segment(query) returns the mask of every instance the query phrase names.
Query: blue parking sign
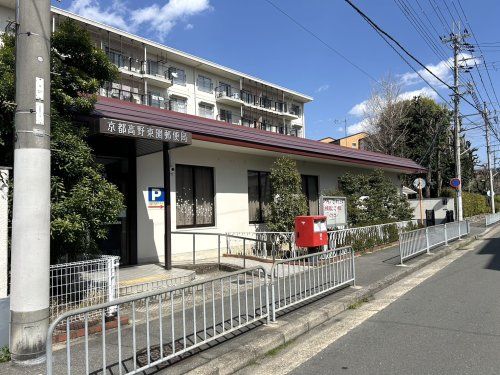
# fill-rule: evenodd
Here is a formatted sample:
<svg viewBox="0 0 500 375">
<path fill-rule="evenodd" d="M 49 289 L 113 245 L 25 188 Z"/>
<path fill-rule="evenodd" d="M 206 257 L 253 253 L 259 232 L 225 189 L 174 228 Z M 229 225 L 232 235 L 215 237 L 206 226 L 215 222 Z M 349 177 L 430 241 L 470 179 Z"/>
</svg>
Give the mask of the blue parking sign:
<svg viewBox="0 0 500 375">
<path fill-rule="evenodd" d="M 148 207 L 151 208 L 155 207 L 162 208 L 164 207 L 165 203 L 165 193 L 163 188 L 155 187 L 148 187 Z"/>
</svg>

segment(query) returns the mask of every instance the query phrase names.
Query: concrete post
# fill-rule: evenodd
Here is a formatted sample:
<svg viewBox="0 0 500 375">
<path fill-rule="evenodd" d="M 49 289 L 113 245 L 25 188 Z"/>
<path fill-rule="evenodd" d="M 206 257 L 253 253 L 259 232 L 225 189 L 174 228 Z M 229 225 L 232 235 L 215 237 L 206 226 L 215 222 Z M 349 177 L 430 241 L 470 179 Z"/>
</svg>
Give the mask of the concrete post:
<svg viewBox="0 0 500 375">
<path fill-rule="evenodd" d="M 16 11 L 17 32 L 16 39 L 16 97 L 14 167 L 14 187 L 12 233 L 11 278 L 11 325 L 10 348 L 13 362 L 27 365 L 43 362 L 45 358 L 45 347 L 49 315 L 50 220 L 50 41 L 51 29 L 49 0 L 18 0 Z"/>
<path fill-rule="evenodd" d="M 8 296 L 8 204 L 9 182 L 9 168 L 0 168 L 0 299 Z"/>
</svg>

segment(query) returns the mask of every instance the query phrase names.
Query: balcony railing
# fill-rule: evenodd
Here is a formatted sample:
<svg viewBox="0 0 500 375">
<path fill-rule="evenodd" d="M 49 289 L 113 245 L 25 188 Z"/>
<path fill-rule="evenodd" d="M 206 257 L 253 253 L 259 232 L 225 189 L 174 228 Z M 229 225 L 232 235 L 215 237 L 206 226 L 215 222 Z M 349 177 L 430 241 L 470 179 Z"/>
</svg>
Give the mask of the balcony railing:
<svg viewBox="0 0 500 375">
<path fill-rule="evenodd" d="M 226 112 L 222 112 L 217 116 L 217 120 L 225 122 L 230 124 L 243 126 L 251 128 L 259 129 L 276 133 L 294 136 L 299 136 L 298 128 L 293 127 L 289 124 L 284 125 L 283 123 L 279 125 L 273 122 L 267 121 L 259 121 L 248 116 L 241 117 L 240 115 L 232 114 Z"/>
</svg>

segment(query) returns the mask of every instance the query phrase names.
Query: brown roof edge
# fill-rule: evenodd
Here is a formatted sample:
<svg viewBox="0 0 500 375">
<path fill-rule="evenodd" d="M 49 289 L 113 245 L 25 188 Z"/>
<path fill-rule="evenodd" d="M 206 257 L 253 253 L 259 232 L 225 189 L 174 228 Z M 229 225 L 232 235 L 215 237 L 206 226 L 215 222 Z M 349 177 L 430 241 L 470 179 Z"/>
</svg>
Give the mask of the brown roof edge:
<svg viewBox="0 0 500 375">
<path fill-rule="evenodd" d="M 366 167 L 394 169 L 406 173 L 424 173 L 426 169 L 412 160 L 368 151 L 347 148 L 332 144 L 274 133 L 258 129 L 229 124 L 225 122 L 133 103 L 105 97 L 98 97 L 93 116 L 121 119 L 128 121 L 168 127 L 192 132 L 194 139 L 217 143 L 230 144 L 245 147 L 305 156 L 322 159 L 336 160 Z"/>
</svg>

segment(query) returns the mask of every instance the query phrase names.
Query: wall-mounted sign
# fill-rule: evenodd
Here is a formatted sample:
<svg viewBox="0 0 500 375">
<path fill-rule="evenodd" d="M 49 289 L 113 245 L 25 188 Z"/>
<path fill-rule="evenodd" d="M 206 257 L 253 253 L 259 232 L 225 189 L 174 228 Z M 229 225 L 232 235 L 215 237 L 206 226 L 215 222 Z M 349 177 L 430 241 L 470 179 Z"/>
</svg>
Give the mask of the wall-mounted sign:
<svg viewBox="0 0 500 375">
<path fill-rule="evenodd" d="M 320 206 L 321 214 L 327 217 L 327 227 L 335 227 L 347 225 L 347 205 L 346 198 L 344 197 L 324 196 L 320 196 Z"/>
<path fill-rule="evenodd" d="M 165 206 L 165 193 L 163 188 L 155 187 L 148 187 L 148 203 L 147 207 L 150 208 L 164 208 Z"/>
<path fill-rule="evenodd" d="M 189 145 L 192 141 L 191 133 L 185 131 L 150 125 L 129 122 L 115 119 L 101 118 L 99 122 L 99 133 L 106 134 L 110 134 L 125 137 L 140 138 L 172 143 L 180 145 Z"/>
</svg>

